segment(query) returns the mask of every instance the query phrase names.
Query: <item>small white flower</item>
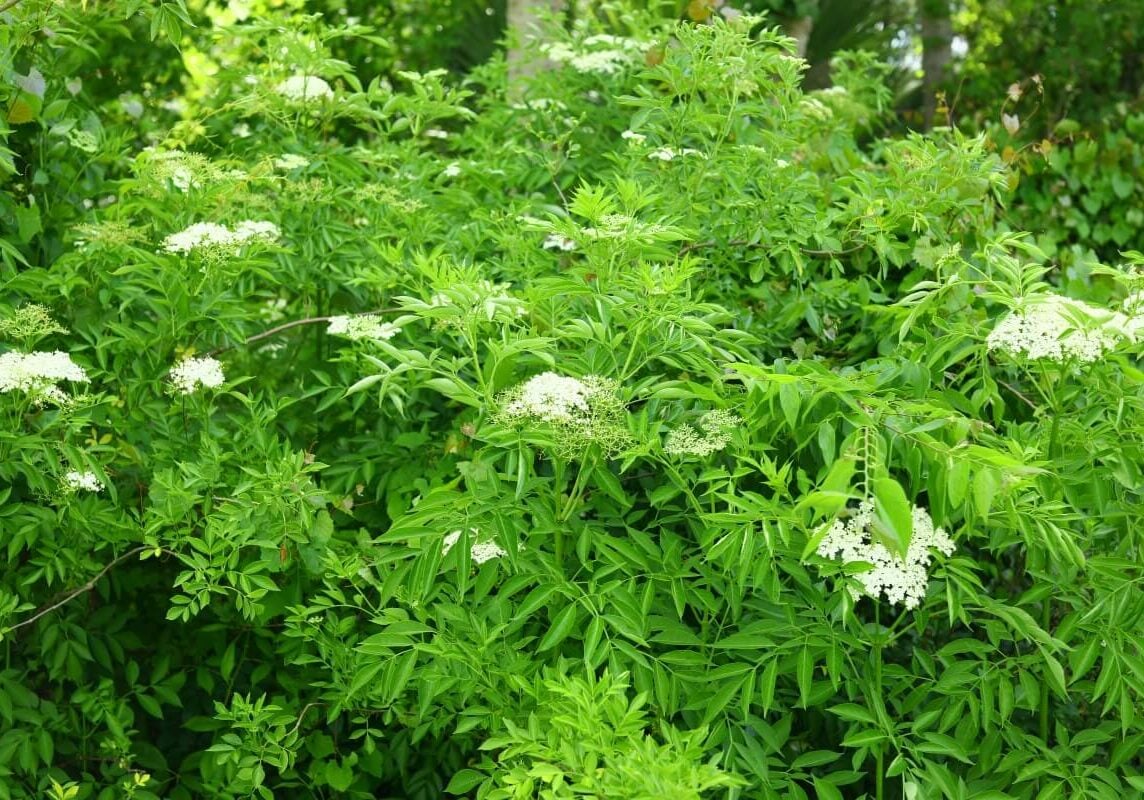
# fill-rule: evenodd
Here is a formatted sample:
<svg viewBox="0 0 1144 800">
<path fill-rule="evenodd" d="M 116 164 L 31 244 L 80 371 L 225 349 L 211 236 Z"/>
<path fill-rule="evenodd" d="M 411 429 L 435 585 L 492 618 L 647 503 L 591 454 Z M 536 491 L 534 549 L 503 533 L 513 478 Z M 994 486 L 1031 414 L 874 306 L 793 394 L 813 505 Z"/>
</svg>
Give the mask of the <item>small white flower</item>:
<svg viewBox="0 0 1144 800">
<path fill-rule="evenodd" d="M 462 170 L 459 162 L 454 161 L 450 163 L 443 169 L 442 174 L 447 177 L 456 177 L 461 174 Z"/>
<path fill-rule="evenodd" d="M 328 82 L 318 76 L 297 75 L 284 80 L 275 87 L 275 92 L 292 101 L 300 101 L 330 99 L 334 96 L 333 90 Z"/>
<path fill-rule="evenodd" d="M 249 124 L 244 121 L 233 126 L 231 134 L 237 138 L 249 138 L 252 134 L 252 130 Z"/>
<path fill-rule="evenodd" d="M 638 144 L 646 141 L 646 135 L 640 134 L 629 129 L 621 133 L 621 138 Z"/>
<path fill-rule="evenodd" d="M 399 332 L 400 328 L 392 323 L 384 322 L 376 315 L 359 315 L 357 316 L 336 316 L 330 318 L 327 332 L 332 335 L 341 336 L 355 341 L 364 339 L 381 340 L 388 340 Z"/>
<path fill-rule="evenodd" d="M 193 394 L 199 387 L 212 388 L 217 388 L 225 382 L 225 377 L 220 362 L 210 357 L 186 357 L 170 370 L 169 376 L 176 391 L 185 395 Z"/>
<path fill-rule="evenodd" d="M 425 136 L 431 138 L 439 139 L 443 140 L 449 138 L 449 133 L 443 129 L 432 128 L 424 131 Z"/>
<path fill-rule="evenodd" d="M 73 491 L 84 490 L 97 493 L 104 489 L 104 485 L 98 478 L 94 472 L 88 471 L 81 472 L 73 470 L 66 473 L 64 477 L 64 485 L 68 490 Z"/>
</svg>

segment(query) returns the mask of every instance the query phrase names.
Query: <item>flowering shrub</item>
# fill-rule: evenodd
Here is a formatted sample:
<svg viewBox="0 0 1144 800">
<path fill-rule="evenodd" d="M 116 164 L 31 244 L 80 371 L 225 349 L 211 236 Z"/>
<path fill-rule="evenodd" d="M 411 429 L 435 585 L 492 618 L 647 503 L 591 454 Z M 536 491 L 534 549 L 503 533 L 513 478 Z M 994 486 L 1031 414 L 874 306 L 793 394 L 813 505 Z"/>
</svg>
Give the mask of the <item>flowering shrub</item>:
<svg viewBox="0 0 1144 800">
<path fill-rule="evenodd" d="M 25 1 L 1 13 L 14 58 L 0 62 L 6 117 L 0 255 L 0 528 L 10 567 L 0 578 L 0 796 L 12 797 L 957 798 L 1132 797 L 1144 791 L 1144 597 L 1141 592 L 1144 395 L 1138 366 L 1144 257 L 1133 253 L 1066 286 L 1031 240 L 996 223 L 995 193 L 1008 184 L 1000 159 L 957 131 L 887 140 L 876 135 L 890 96 L 870 55 L 843 53 L 830 91 L 803 92 L 792 41 L 748 14 L 694 25 L 620 2 L 540 39 L 526 55 L 545 67 L 511 85 L 498 57 L 456 82 L 437 70 L 366 79 L 336 53 L 376 43 L 363 25 L 284 11 L 209 22 L 171 1 L 147 8 L 151 26 L 117 25 L 107 5 Z M 76 63 L 148 33 L 181 68 L 175 79 L 75 85 Z"/>
</svg>

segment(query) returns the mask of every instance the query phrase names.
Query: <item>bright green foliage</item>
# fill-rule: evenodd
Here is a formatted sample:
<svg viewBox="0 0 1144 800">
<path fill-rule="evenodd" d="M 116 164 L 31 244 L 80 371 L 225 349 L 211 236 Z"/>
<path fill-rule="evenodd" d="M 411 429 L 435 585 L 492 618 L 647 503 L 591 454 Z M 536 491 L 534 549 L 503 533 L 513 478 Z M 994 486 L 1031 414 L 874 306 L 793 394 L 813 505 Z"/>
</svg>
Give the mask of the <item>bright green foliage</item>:
<svg viewBox="0 0 1144 800">
<path fill-rule="evenodd" d="M 10 567 L 0 578 L 0 797 L 703 798 L 1129 798 L 1144 791 L 1144 597 L 1141 592 L 1144 393 L 1139 358 L 1143 256 L 1061 279 L 1029 237 L 1002 230 L 995 199 L 1009 178 L 983 140 L 952 132 L 879 141 L 869 131 L 889 111 L 883 71 L 867 53 L 840 54 L 832 90 L 804 93 L 790 41 L 754 17 L 698 25 L 608 4 L 614 15 L 546 36 L 531 55 L 554 63 L 511 92 L 499 58 L 458 81 L 435 69 L 360 81 L 358 65 L 335 55 L 371 44 L 367 28 L 282 11 L 211 23 L 166 2 L 152 49 L 182 60 L 180 104 L 164 106 L 138 86 L 140 109 L 87 86 L 72 93 L 55 48 L 32 45 L 47 24 L 96 59 L 149 27 L 85 25 L 109 10 L 23 0 L 0 33 L 18 46 L 0 74 L 8 104 L 34 66 L 44 76 L 43 107 L 6 138 L 15 172 L 5 182 L 0 261 L 0 536 Z M 925 553 L 917 605 L 865 594 L 871 563 L 827 553 L 832 529 L 873 500 L 868 549 L 888 587 L 919 578 L 908 557 L 932 518 L 956 548 Z M 1031 346 L 1057 345 L 1069 358 L 1029 360 L 997 326 L 1062 290 L 1089 303 Z M 69 375 L 34 384 L 30 369 Z"/>
</svg>

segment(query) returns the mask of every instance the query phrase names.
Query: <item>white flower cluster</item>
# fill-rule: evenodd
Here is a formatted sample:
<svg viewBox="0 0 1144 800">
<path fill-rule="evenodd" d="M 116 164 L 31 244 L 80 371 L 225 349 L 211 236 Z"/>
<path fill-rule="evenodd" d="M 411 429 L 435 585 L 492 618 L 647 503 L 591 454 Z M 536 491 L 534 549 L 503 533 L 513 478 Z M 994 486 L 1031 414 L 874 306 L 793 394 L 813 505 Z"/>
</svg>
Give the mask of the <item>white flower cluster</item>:
<svg viewBox="0 0 1144 800">
<path fill-rule="evenodd" d="M 222 385 L 225 379 L 220 362 L 210 357 L 186 357 L 170 370 L 169 374 L 173 387 L 178 393 L 186 395 L 193 394 L 199 387 L 216 388 Z"/>
<path fill-rule="evenodd" d="M 379 340 L 389 340 L 401 329 L 392 323 L 382 322 L 378 316 L 373 314 L 354 316 L 336 316 L 330 318 L 327 332 L 332 335 L 341 336 L 355 341 L 364 339 Z"/>
<path fill-rule="evenodd" d="M 723 449 L 730 441 L 732 430 L 741 423 L 741 419 L 733 413 L 723 410 L 714 410 L 706 413 L 698 420 L 697 428 L 686 424 L 668 433 L 664 446 L 664 453 L 671 455 L 687 455 L 706 456 Z"/>
<path fill-rule="evenodd" d="M 255 242 L 272 242 L 278 239 L 281 234 L 280 229 L 271 222 L 246 220 L 239 223 L 233 230 L 223 225 L 212 223 L 194 223 L 182 231 L 167 236 L 163 241 L 162 247 L 166 252 L 178 254 L 187 254 L 197 250 L 205 250 L 217 254 L 234 252 L 244 245 Z"/>
<path fill-rule="evenodd" d="M 638 133 L 629 129 L 621 132 L 621 138 L 635 144 L 640 144 L 646 141 L 646 135 Z"/>
<path fill-rule="evenodd" d="M 569 65 L 579 72 L 602 75 L 614 75 L 638 63 L 647 45 L 630 38 L 602 34 L 586 38 L 577 47 L 561 42 L 544 44 L 541 49 L 548 59 L 555 62 Z"/>
<path fill-rule="evenodd" d="M 446 177 L 456 177 L 460 175 L 462 171 L 460 163 L 456 161 L 452 161 L 442 171 L 442 175 Z"/>
<path fill-rule="evenodd" d="M 441 140 L 448 139 L 450 134 L 444 130 L 436 128 L 431 128 L 424 131 L 424 135 L 429 138 L 433 138 Z"/>
<path fill-rule="evenodd" d="M 143 174 L 161 183 L 168 183 L 179 191 L 185 193 L 211 183 L 217 182 L 223 178 L 223 172 L 202 154 L 177 150 L 160 150 L 150 147 L 145 149 L 141 155 L 140 168 Z"/>
<path fill-rule="evenodd" d="M 521 385 L 513 399 L 504 406 L 504 412 L 507 417 L 533 418 L 551 422 L 571 420 L 577 414 L 586 416 L 591 412 L 590 399 L 601 393 L 613 390 L 604 379 L 594 376 L 586 376 L 583 380 L 559 375 L 552 372 L 546 372 L 532 378 Z"/>
<path fill-rule="evenodd" d="M 499 411 L 495 417 L 499 423 L 511 426 L 533 423 L 548 423 L 556 433 L 559 447 L 564 454 L 576 454 L 592 443 L 598 444 L 605 452 L 614 452 L 628 445 L 629 439 L 624 421 L 626 410 L 618 395 L 618 385 L 614 380 L 594 375 L 577 378 L 563 376 L 553 372 L 545 372 L 526 381 L 498 397 Z"/>
<path fill-rule="evenodd" d="M 65 488 L 69 491 L 76 491 L 83 490 L 98 493 L 104 489 L 104 485 L 99 479 L 95 473 L 91 471 L 81 471 L 71 470 L 65 474 L 63 482 Z"/>
<path fill-rule="evenodd" d="M 908 609 L 916 608 L 924 598 L 928 580 L 927 569 L 932 557 L 931 550 L 936 550 L 949 557 L 954 551 L 955 545 L 943 529 L 935 527 L 927 511 L 915 505 L 912 514 L 912 534 L 905 559 L 891 551 L 883 544 L 872 539 L 871 528 L 875 509 L 873 500 L 864 500 L 847 523 L 836 520 L 818 546 L 817 553 L 826 559 L 840 556 L 845 563 L 865 562 L 873 566 L 870 570 L 854 574 L 869 596 L 876 598 L 882 593 L 891 604 L 902 604 Z"/>
<path fill-rule="evenodd" d="M 486 541 L 478 541 L 479 531 L 475 528 L 470 528 L 470 533 L 472 537 L 470 549 L 470 557 L 473 563 L 480 565 L 490 560 L 506 556 L 507 552 L 491 539 Z M 457 530 L 447 535 L 442 541 L 442 555 L 447 555 L 460 539 L 461 531 Z"/>
<path fill-rule="evenodd" d="M 274 88 L 276 92 L 289 100 L 297 102 L 304 102 L 311 100 L 329 99 L 334 97 L 333 90 L 328 82 L 318 76 L 298 75 L 285 79 Z"/>
<path fill-rule="evenodd" d="M 290 171 L 308 166 L 310 162 L 309 159 L 299 155 L 290 153 L 285 153 L 274 159 L 273 163 L 276 168 L 285 171 Z"/>
<path fill-rule="evenodd" d="M 0 355 L 0 393 L 18 390 L 27 394 L 37 403 L 51 402 L 60 405 L 67 403 L 69 397 L 56 385 L 59 381 L 88 382 L 89 378 L 83 368 L 75 364 L 68 354 L 58 351 L 49 352 L 39 351 L 24 353 L 10 351 Z"/>
<path fill-rule="evenodd" d="M 544 240 L 542 246 L 545 250 L 553 249 L 567 252 L 577 249 L 577 245 L 574 240 L 559 234 L 548 234 Z"/>
<path fill-rule="evenodd" d="M 1115 347 L 1121 338 L 1134 336 L 1138 329 L 1124 314 L 1095 307 L 1078 300 L 1054 294 L 1031 297 L 1024 306 L 1003 318 L 988 335 L 986 340 L 989 350 L 1000 350 L 1014 357 L 1032 360 L 1046 359 L 1058 362 L 1073 359 L 1083 362 L 1093 362 Z"/>
</svg>

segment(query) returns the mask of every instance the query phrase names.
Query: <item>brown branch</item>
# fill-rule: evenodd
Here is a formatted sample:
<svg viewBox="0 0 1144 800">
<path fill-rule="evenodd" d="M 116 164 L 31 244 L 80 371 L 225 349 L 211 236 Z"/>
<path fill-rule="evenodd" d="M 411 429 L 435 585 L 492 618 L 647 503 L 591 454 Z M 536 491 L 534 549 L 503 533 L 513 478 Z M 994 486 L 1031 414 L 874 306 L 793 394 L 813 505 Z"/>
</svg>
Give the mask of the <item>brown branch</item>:
<svg viewBox="0 0 1144 800">
<path fill-rule="evenodd" d="M 68 592 L 59 600 L 39 610 L 31 617 L 16 624 L 9 628 L 4 632 L 11 632 L 31 624 L 56 609 L 66 604 L 79 595 L 91 590 L 100 579 L 115 566 L 127 559 L 142 552 L 155 549 L 149 545 L 141 545 L 116 558 L 106 565 L 94 576 L 81 586 Z"/>
<path fill-rule="evenodd" d="M 277 326 L 245 339 L 241 344 L 231 344 L 222 346 L 208 352 L 207 355 L 211 357 L 239 346 L 247 346 L 255 342 L 278 334 L 290 329 L 303 325 L 328 322 L 335 317 L 332 316 L 322 316 L 295 320 Z M 385 313 L 394 313 L 401 310 L 396 308 L 386 308 L 373 311 L 359 313 L 346 316 L 367 316 Z"/>
</svg>

